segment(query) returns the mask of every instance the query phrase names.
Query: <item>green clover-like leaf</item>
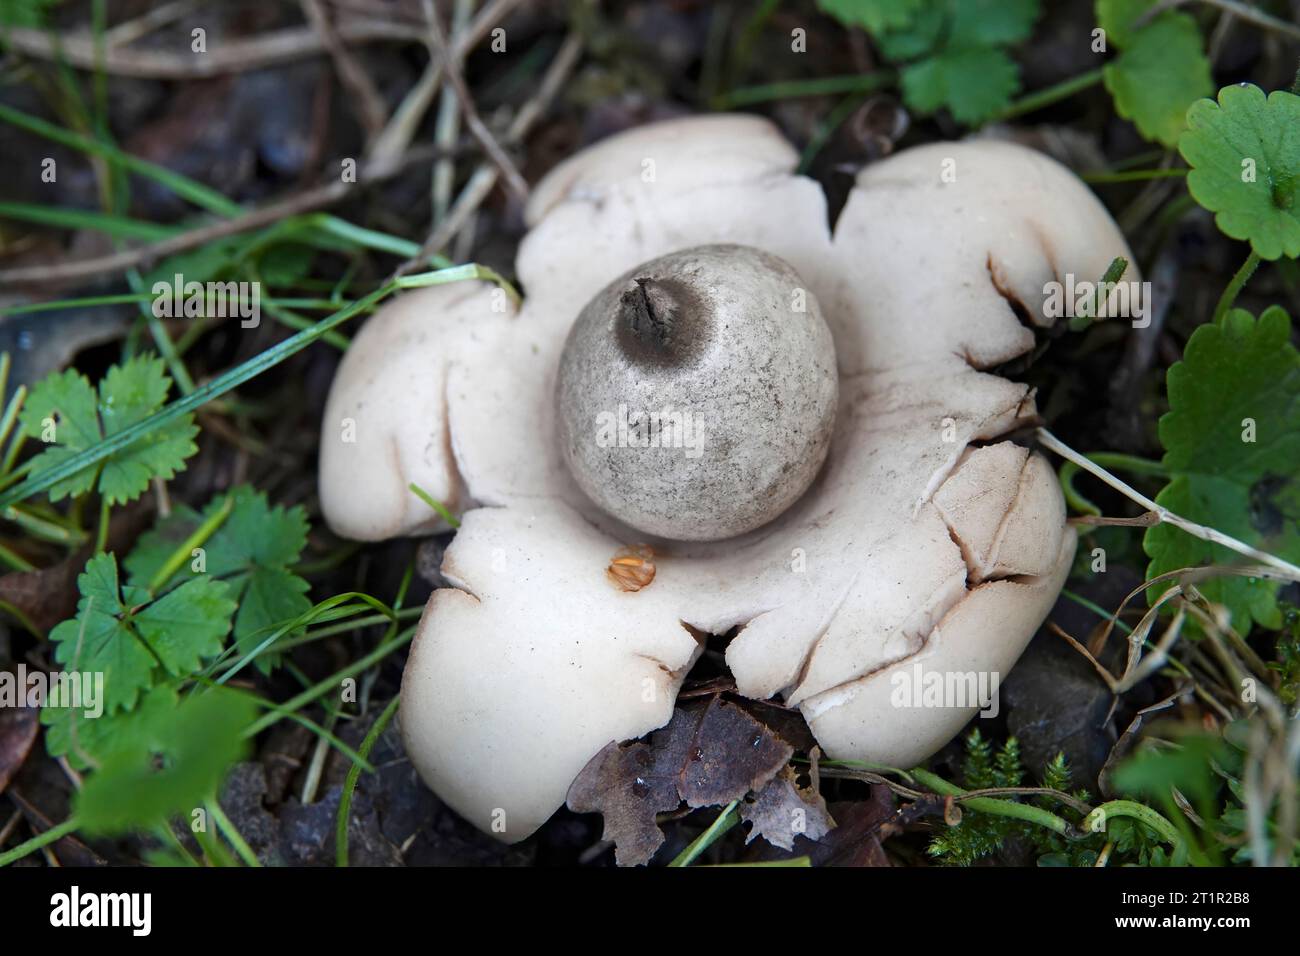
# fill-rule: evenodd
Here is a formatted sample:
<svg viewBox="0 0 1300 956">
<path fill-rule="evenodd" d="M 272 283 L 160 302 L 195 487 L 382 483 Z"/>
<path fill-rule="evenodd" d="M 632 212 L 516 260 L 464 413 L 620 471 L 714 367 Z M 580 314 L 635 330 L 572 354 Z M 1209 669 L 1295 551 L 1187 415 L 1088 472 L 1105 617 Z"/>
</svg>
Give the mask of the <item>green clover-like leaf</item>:
<svg viewBox="0 0 1300 956">
<path fill-rule="evenodd" d="M 891 61 L 903 63 L 901 77 L 903 97 L 909 108 L 924 115 L 947 107 L 956 119 L 971 126 L 992 118 L 1008 105 L 1020 84 L 1018 67 L 1004 49 L 1029 37 L 1039 9 L 1038 0 L 941 0 L 922 6 L 904 26 L 881 29 L 874 36 L 882 54 Z"/>
<path fill-rule="evenodd" d="M 248 748 L 243 734 L 256 716 L 257 703 L 253 697 L 224 688 L 196 692 L 179 701 L 170 687 L 152 689 L 137 712 L 114 719 L 111 733 L 95 740 L 97 768 L 74 799 L 74 811 L 84 832 L 113 834 L 155 827 L 175 815 L 187 815 L 215 795 L 223 777 Z"/>
<path fill-rule="evenodd" d="M 34 386 L 20 416 L 26 436 L 44 441 L 50 446 L 32 461 L 31 474 L 35 476 L 143 420 L 163 406 L 171 382 L 161 359 L 141 356 L 109 369 L 96 390 L 82 374 L 72 370 L 52 374 Z M 184 467 L 184 461 L 198 449 L 193 440 L 198 431 L 191 415 L 186 415 L 109 456 L 100 466 L 91 466 L 54 485 L 49 492 L 51 500 L 82 495 L 96 487 L 110 505 L 128 502 L 146 490 L 152 477 L 169 479 Z"/>
<path fill-rule="evenodd" d="M 307 542 L 308 522 L 304 508 L 270 507 L 264 494 L 242 485 L 212 500 L 201 513 L 182 505 L 141 538 L 124 563 L 133 586 L 146 587 L 174 553 L 197 529 L 227 507 L 230 512 L 204 544 L 204 570 L 197 572 L 189 558 L 158 589 L 165 594 L 185 582 L 211 577 L 227 584 L 229 596 L 240 604 L 234 623 L 235 643 L 242 654 L 251 651 L 268 636 L 273 626 L 304 614 L 312 606 L 306 595 L 308 583 L 290 570 Z M 266 673 L 278 662 L 276 654 L 261 654 L 256 665 Z"/>
<path fill-rule="evenodd" d="M 1300 256 L 1300 96 L 1281 90 L 1267 95 L 1253 84 L 1223 87 L 1216 102 L 1207 98 L 1194 103 L 1187 113 L 1189 128 L 1178 141 L 1179 150 L 1192 169 L 1188 176 L 1188 188 L 1198 203 L 1214 213 L 1219 230 L 1232 238 L 1249 241 L 1256 254 L 1267 260 Z"/>
<path fill-rule="evenodd" d="M 1143 137 L 1173 147 L 1186 126 L 1186 110 L 1198 97 L 1206 96 L 1213 88 L 1209 64 L 1202 50 L 1202 41 L 1194 20 L 1182 13 L 1165 13 L 1134 32 L 1129 44 L 1104 69 L 1104 80 L 1120 116 L 1133 122 Z"/>
<path fill-rule="evenodd" d="M 1170 481 L 1156 498 L 1157 503 L 1191 520 L 1209 526 L 1293 562 L 1300 562 L 1300 425 L 1300 354 L 1290 343 L 1290 320 L 1282 308 L 1272 307 L 1256 319 L 1243 310 L 1233 310 L 1220 321 L 1198 327 L 1187 343 L 1182 360 L 1168 369 L 1167 386 L 1170 409 L 1158 423 Z M 1196 585 L 1206 597 L 1229 608 L 1235 628 L 1245 633 L 1253 620 L 1273 629 L 1281 625 L 1276 582 L 1226 575 Z M 1169 571 L 1212 563 L 1226 565 L 1241 563 L 1238 553 L 1194 537 L 1173 526 L 1162 523 L 1147 530 L 1143 544 L 1150 559 L 1148 579 Z M 1164 583 L 1151 588 L 1152 599 L 1172 585 Z"/>
<path fill-rule="evenodd" d="M 50 633 L 55 659 L 68 670 L 103 674 L 104 712 L 133 709 L 140 693 L 152 684 L 157 667 L 177 676 L 186 676 L 207 659 L 219 653 L 224 636 L 229 632 L 236 605 L 227 595 L 226 583 L 205 578 L 186 582 L 152 603 L 145 592 L 135 587 L 120 588 L 116 560 L 113 554 L 101 553 L 91 558 L 78 580 L 80 594 L 78 617 L 60 623 Z"/>
<path fill-rule="evenodd" d="M 817 0 L 817 5 L 822 11 L 848 27 L 861 27 L 874 34 L 886 29 L 893 29 L 905 27 L 924 4 L 924 0 Z"/>
</svg>

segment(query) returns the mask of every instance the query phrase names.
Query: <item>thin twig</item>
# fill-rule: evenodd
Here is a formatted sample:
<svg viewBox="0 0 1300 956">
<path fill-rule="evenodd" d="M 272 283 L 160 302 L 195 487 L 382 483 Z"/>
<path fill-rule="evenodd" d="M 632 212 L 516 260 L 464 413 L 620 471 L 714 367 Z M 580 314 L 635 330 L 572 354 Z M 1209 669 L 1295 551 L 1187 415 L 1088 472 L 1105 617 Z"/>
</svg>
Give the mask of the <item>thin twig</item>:
<svg viewBox="0 0 1300 956">
<path fill-rule="evenodd" d="M 1199 0 L 1208 7 L 1215 7 L 1242 19 L 1246 22 L 1285 34 L 1293 39 L 1300 39 L 1300 26 L 1284 21 L 1248 4 L 1239 3 L 1239 0 Z M 1157 4 L 1134 21 L 1134 28 L 1146 25 L 1166 10 L 1181 7 L 1189 0 L 1166 0 L 1165 3 Z"/>
<path fill-rule="evenodd" d="M 444 87 L 440 98 L 435 125 L 435 144 L 445 148 L 454 144 L 460 130 L 460 117 L 458 101 L 453 90 Z M 455 165 L 450 159 L 442 159 L 434 164 L 431 180 L 432 221 L 439 221 L 445 216 L 450 206 L 455 174 Z M 474 0 L 455 0 L 452 18 L 452 49 L 456 50 L 465 31 L 474 6 Z"/>
<path fill-rule="evenodd" d="M 365 132 L 367 142 L 371 142 L 380 134 L 386 121 L 387 111 L 385 102 L 368 74 L 350 50 L 341 41 L 320 0 L 299 0 L 307 20 L 320 36 L 322 42 L 332 59 L 340 80 L 352 95 L 350 102 Z"/>
<path fill-rule="evenodd" d="M 437 224 L 417 255 L 403 263 L 394 273 L 392 278 L 400 277 L 419 267 L 428 257 L 437 253 L 451 240 L 491 191 L 496 182 L 498 171 L 491 163 L 485 163 L 480 165 L 464 188 L 444 220 Z M 506 133 L 506 141 L 513 144 L 521 141 L 541 115 L 568 77 L 580 57 L 583 46 L 582 37 L 575 32 L 567 37 L 550 66 L 536 94 L 521 108 L 512 121 Z"/>
<path fill-rule="evenodd" d="M 176 54 L 162 51 L 117 47 L 105 49 L 102 66 L 106 74 L 151 79 L 187 79 L 254 70 L 299 60 L 327 52 L 322 38 L 311 26 L 288 28 L 221 45 L 204 54 Z M 97 67 L 94 37 L 83 34 L 64 34 L 55 41 L 53 35 L 37 29 L 10 27 L 4 35 L 5 45 L 13 51 L 41 59 L 64 62 L 78 69 L 93 70 Z M 424 42 L 425 34 L 419 28 L 389 20 L 353 19 L 337 23 L 336 30 L 341 42 L 355 44 L 387 41 Z"/>
<path fill-rule="evenodd" d="M 387 179 L 411 165 L 436 159 L 440 152 L 432 146 L 409 152 L 400 162 L 373 171 L 366 167 L 358 170 L 356 182 L 339 181 L 312 188 L 250 211 L 244 215 L 203 226 L 169 238 L 102 257 L 61 263 L 50 266 L 25 267 L 0 271 L 0 283 L 48 284 L 83 279 L 145 265 L 171 255 L 204 245 L 215 240 L 274 224 L 291 216 L 319 209 L 339 202 L 360 186 Z"/>
<path fill-rule="evenodd" d="M 443 58 L 431 53 L 429 63 L 417 83 L 410 89 L 382 132 L 371 146 L 367 159 L 373 163 L 381 163 L 401 155 L 412 140 L 440 85 L 445 64 Z M 453 57 L 459 61 L 464 59 L 468 54 L 521 0 L 492 0 L 469 25 L 465 32 L 452 43 Z"/>
<path fill-rule="evenodd" d="M 1063 443 L 1045 428 L 1039 427 L 1036 432 L 1043 445 L 1097 477 L 1131 500 L 1157 515 L 1162 522 L 1170 524 L 1198 538 L 1227 548 L 1284 572 L 1290 580 L 1300 582 L 1300 567 L 1266 552 L 1262 551 L 1217 530 L 1188 520 L 1151 500 L 1105 469 Z"/>
<path fill-rule="evenodd" d="M 1046 621 L 1049 630 L 1065 640 L 1080 654 L 1089 662 L 1109 688 L 1113 694 L 1117 691 L 1115 677 L 1079 642 L 1053 621 Z"/>
<path fill-rule="evenodd" d="M 106 48 L 127 45 L 186 15 L 201 4 L 201 0 L 175 0 L 155 7 L 140 16 L 122 23 L 104 32 L 104 44 Z"/>
<path fill-rule="evenodd" d="M 521 202 L 526 202 L 529 192 L 528 184 L 513 161 L 501 146 L 481 119 L 472 95 L 461 73 L 461 64 L 453 55 L 431 0 L 423 0 L 433 49 L 444 61 L 444 76 L 455 92 L 468 129 L 503 176 L 505 184 Z"/>
</svg>

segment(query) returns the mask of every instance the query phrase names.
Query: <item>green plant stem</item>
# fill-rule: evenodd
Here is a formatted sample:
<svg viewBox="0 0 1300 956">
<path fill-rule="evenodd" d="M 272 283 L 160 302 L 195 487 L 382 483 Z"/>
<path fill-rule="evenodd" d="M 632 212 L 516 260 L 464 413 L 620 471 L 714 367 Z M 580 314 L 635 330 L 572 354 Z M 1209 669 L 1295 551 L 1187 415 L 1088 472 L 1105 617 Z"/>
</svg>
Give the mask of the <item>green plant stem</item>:
<svg viewBox="0 0 1300 956">
<path fill-rule="evenodd" d="M 243 208 L 220 193 L 166 168 L 139 158 L 99 140 L 70 131 L 0 103 L 0 120 L 70 148 L 96 156 L 160 183 L 191 203 L 223 216 L 237 216 L 243 212 Z"/>
<path fill-rule="evenodd" d="M 1123 257 L 1115 257 L 1108 266 L 1097 285 L 1091 300 L 1085 302 L 1083 309 L 1069 319 L 1067 326 L 1072 331 L 1081 331 L 1087 328 L 1100 313 L 1103 306 L 1108 299 L 1108 295 L 1104 295 L 1106 290 L 1114 286 L 1122 277 L 1128 267 L 1128 260 Z"/>
<path fill-rule="evenodd" d="M 1188 848 L 1175 826 L 1158 812 L 1138 802 L 1127 800 L 1112 800 L 1095 808 L 1087 815 L 1082 823 L 1082 828 L 1089 832 L 1103 832 L 1110 817 L 1120 816 L 1134 818 L 1145 824 L 1173 846 L 1174 852 L 1171 862 L 1175 865 L 1183 865 L 1187 860 Z"/>
<path fill-rule="evenodd" d="M 63 822 L 48 829 L 16 847 L 0 854 L 0 867 L 7 866 L 54 842 L 76 831 L 80 824 L 79 820 L 74 815 Z"/>
<path fill-rule="evenodd" d="M 893 71 L 877 71 L 858 75 L 818 77 L 810 79 L 783 81 L 734 89 L 715 98 L 711 104 L 714 109 L 723 110 L 777 100 L 813 96 L 869 93 L 887 86 L 896 79 Z"/>
<path fill-rule="evenodd" d="M 263 309 L 274 319 L 287 327 L 297 331 L 309 328 L 313 324 L 311 320 L 297 314 L 289 309 L 282 307 L 280 303 L 264 294 L 261 303 Z M 330 332 L 321 339 L 341 351 L 346 351 L 349 345 L 348 339 L 337 332 Z"/>
<path fill-rule="evenodd" d="M 1114 452 L 1089 452 L 1086 457 L 1104 467 L 1136 474 L 1149 475 L 1167 478 L 1169 473 L 1162 463 L 1127 454 Z M 1097 505 L 1077 491 L 1074 485 L 1074 479 L 1081 470 L 1080 466 L 1066 459 L 1057 473 L 1062 490 L 1068 504 L 1078 512 L 1095 516 L 1099 516 L 1103 513 Z"/>
<path fill-rule="evenodd" d="M 250 738 L 278 722 L 285 715 L 281 712 L 295 711 L 318 698 L 340 684 L 342 680 L 355 675 L 378 663 L 394 651 L 408 643 L 414 638 L 415 628 L 411 628 L 402 634 L 389 641 L 385 642 L 369 654 L 305 690 L 280 706 L 277 712 L 267 714 L 253 723 L 244 733 L 245 738 Z"/>
<path fill-rule="evenodd" d="M 355 762 L 349 769 L 342 790 L 338 812 L 336 831 L 336 860 L 339 867 L 349 866 L 348 820 L 353 796 L 362 768 Z M 380 714 L 361 743 L 358 754 L 367 760 L 376 743 L 398 709 L 400 697 L 394 697 Z"/>
<path fill-rule="evenodd" d="M 14 507 L 5 508 L 2 514 L 4 519 L 13 522 L 36 538 L 53 543 L 69 546 L 76 546 L 83 542 L 87 536 L 82 532 L 65 526 L 32 513 L 29 508 Z"/>
<path fill-rule="evenodd" d="M 739 816 L 736 810 L 739 800 L 729 803 L 708 828 L 667 865 L 671 867 L 687 867 L 721 836 L 739 823 Z"/>
<path fill-rule="evenodd" d="M 1081 173 L 1080 178 L 1089 183 L 1096 184 L 1104 184 L 1121 183 L 1168 178 L 1184 178 L 1187 174 L 1189 169 L 1183 168 L 1140 170 L 1121 172 L 1113 172 L 1103 171 Z"/>
<path fill-rule="evenodd" d="M 368 609 L 376 610 L 392 620 L 394 612 L 375 597 L 359 592 L 344 592 L 319 602 L 307 611 L 295 618 L 260 629 L 249 636 L 254 637 L 266 632 L 267 636 L 249 650 L 217 680 L 216 684 L 224 684 L 233 678 L 240 670 L 286 635 L 317 621 L 332 621 L 350 616 Z M 232 645 L 207 667 L 207 672 L 211 673 L 224 662 L 230 654 L 238 651 L 238 645 Z M 356 604 L 348 603 L 354 599 L 358 600 Z"/>
<path fill-rule="evenodd" d="M 7 565 L 14 570 L 24 572 L 32 571 L 36 569 L 34 565 L 2 543 L 0 543 L 0 561 Z M 0 606 L 4 606 L 4 602 L 0 602 Z"/>
<path fill-rule="evenodd" d="M 1101 82 L 1103 78 L 1103 68 L 1097 68 L 1025 96 L 1013 102 L 994 118 L 1004 120 L 1033 112 L 1068 98 Z"/>
<path fill-rule="evenodd" d="M 1045 827 L 1069 838 L 1074 838 L 1078 835 L 1074 827 L 1065 819 L 1037 806 L 989 797 L 969 797 L 961 800 L 962 804 L 970 809 L 995 815 L 1023 820 Z M 966 791 L 927 770 L 916 768 L 909 772 L 921 783 L 941 795 L 959 798 L 965 797 Z"/>
<path fill-rule="evenodd" d="M 809 142 L 802 153 L 798 167 L 798 173 L 805 173 L 811 166 L 815 158 L 838 129 L 863 102 L 865 94 L 857 93 L 847 97 L 837 104 L 828 116 L 819 123 Z"/>
<path fill-rule="evenodd" d="M 3 416 L 0 420 L 0 446 L 8 441 L 22 406 L 26 400 L 27 390 L 26 385 L 19 385 L 15 390 L 6 406 Z M 2 354 L 7 360 L 8 354 L 7 352 Z"/>
<path fill-rule="evenodd" d="M 1093 612 L 1103 619 L 1110 620 L 1114 616 L 1095 602 L 1068 589 L 1063 588 L 1060 595 Z M 1126 634 L 1131 634 L 1134 628 L 1115 617 L 1115 626 Z"/>
<path fill-rule="evenodd" d="M 36 223 L 47 228 L 86 229 L 104 233 L 114 237 L 147 241 L 159 241 L 176 235 L 179 231 L 176 227 L 161 225 L 105 213 L 76 209 L 70 209 L 34 203 L 0 202 L 0 218 Z"/>
<path fill-rule="evenodd" d="M 277 651 L 286 652 L 302 645 L 340 634 L 348 633 L 366 627 L 390 623 L 391 619 L 383 615 L 376 614 L 369 617 L 337 623 L 310 630 L 297 637 L 279 641 L 276 645 Z M 411 607 L 396 612 L 396 620 L 401 621 L 417 618 L 423 614 L 424 607 Z"/>
<path fill-rule="evenodd" d="M 100 553 L 105 552 L 107 543 L 111 519 L 111 505 L 106 497 L 101 497 L 99 518 L 96 537 L 95 552 Z"/>
<path fill-rule="evenodd" d="M 168 843 L 175 851 L 179 860 L 187 867 L 197 867 L 198 863 L 188 849 L 177 836 L 168 822 L 164 822 L 153 828 L 154 835 L 162 842 Z"/>
<path fill-rule="evenodd" d="M 35 476 L 0 494 L 0 511 L 50 487 L 124 449 L 160 428 L 259 375 L 312 344 L 332 329 L 395 292 L 400 286 L 391 281 L 363 298 L 323 319 L 311 328 L 294 335 L 210 381 L 193 392 L 169 404 L 150 416 Z"/>
<path fill-rule="evenodd" d="M 222 809 L 218 800 L 214 798 L 206 802 L 206 807 L 210 815 L 216 823 L 218 828 L 231 844 L 235 851 L 247 866 L 256 868 L 261 867 L 261 863 L 236 827 L 228 818 Z"/>
<path fill-rule="evenodd" d="M 140 313 L 181 394 L 186 395 L 195 391 L 195 384 L 162 320 L 154 314 L 153 308 L 142 301 L 139 305 Z M 128 278 L 133 290 L 138 293 L 143 293 L 143 280 L 136 268 L 128 271 Z"/>
<path fill-rule="evenodd" d="M 802 868 L 812 867 L 811 858 L 805 855 L 788 859 L 748 862 L 726 863 L 710 865 L 710 868 L 783 868 L 791 867 Z"/>
<path fill-rule="evenodd" d="M 1260 264 L 1260 256 L 1252 249 L 1251 253 L 1234 275 L 1225 289 L 1216 306 L 1213 316 L 1213 321 L 1218 321 L 1226 315 L 1233 305 L 1242 289 Z"/>
<path fill-rule="evenodd" d="M 202 546 L 223 523 L 233 510 L 234 496 L 227 494 L 224 499 L 221 507 L 201 524 L 190 537 L 185 540 L 167 559 L 148 583 L 148 590 L 155 595 L 192 554 L 193 550 Z"/>
</svg>

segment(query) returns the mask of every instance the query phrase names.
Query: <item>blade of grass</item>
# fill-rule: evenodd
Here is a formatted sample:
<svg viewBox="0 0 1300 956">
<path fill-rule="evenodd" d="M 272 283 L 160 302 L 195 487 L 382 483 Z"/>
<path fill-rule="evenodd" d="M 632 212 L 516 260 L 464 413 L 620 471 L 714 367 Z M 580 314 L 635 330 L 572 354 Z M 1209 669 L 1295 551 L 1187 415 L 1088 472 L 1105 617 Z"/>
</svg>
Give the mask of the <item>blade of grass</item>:
<svg viewBox="0 0 1300 956">
<path fill-rule="evenodd" d="M 183 175 L 130 154 L 90 137 L 73 132 L 0 103 L 0 120 L 70 148 L 103 158 L 109 162 L 151 179 L 169 188 L 179 196 L 195 205 L 224 216 L 234 216 L 244 212 L 241 207 L 218 192 Z"/>
<path fill-rule="evenodd" d="M 383 643 L 369 654 L 361 658 L 287 701 L 273 713 L 265 715 L 250 726 L 243 735 L 249 739 L 279 721 L 285 713 L 297 710 L 338 686 L 345 678 L 353 676 L 377 664 L 394 651 L 413 640 L 416 628 L 412 627 L 393 639 Z"/>
<path fill-rule="evenodd" d="M 180 231 L 172 227 L 105 213 L 46 205 L 15 202 L 0 202 L 0 218 L 36 223 L 43 226 L 71 229 L 86 229 L 121 238 L 154 241 L 165 239 Z"/>
<path fill-rule="evenodd" d="M 716 109 L 728 109 L 777 100 L 814 96 L 870 93 L 889 85 L 895 78 L 893 71 L 878 71 L 870 73 L 846 76 L 830 76 L 799 80 L 780 81 L 771 83 L 734 89 L 715 98 L 711 106 Z"/>
<path fill-rule="evenodd" d="M 706 830 L 669 863 L 669 867 L 687 867 L 724 834 L 739 823 L 739 816 L 736 809 L 740 801 L 731 801 Z"/>
<path fill-rule="evenodd" d="M 340 868 L 349 866 L 348 820 L 354 792 L 362 770 L 361 765 L 354 762 L 345 779 L 338 810 L 336 828 L 336 863 Z M 398 709 L 401 697 L 394 697 L 379 716 L 360 745 L 359 754 L 364 759 L 368 759 L 376 743 Z"/>
<path fill-rule="evenodd" d="M 42 491 L 130 446 L 158 428 L 173 421 L 269 370 L 310 345 L 338 326 L 403 288 L 420 287 L 478 278 L 496 283 L 517 301 L 519 293 L 492 269 L 472 263 L 432 272 L 409 275 L 385 284 L 368 295 L 224 373 L 137 423 L 0 494 L 0 511 Z"/>
</svg>

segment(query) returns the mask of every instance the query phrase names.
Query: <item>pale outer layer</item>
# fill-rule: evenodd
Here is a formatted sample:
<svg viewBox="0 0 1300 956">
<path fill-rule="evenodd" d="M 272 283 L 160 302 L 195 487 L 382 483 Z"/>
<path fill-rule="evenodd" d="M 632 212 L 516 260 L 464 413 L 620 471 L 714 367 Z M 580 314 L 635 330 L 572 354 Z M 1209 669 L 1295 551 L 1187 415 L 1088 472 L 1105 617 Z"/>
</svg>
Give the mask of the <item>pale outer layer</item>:
<svg viewBox="0 0 1300 956">
<path fill-rule="evenodd" d="M 562 164 L 535 189 L 517 267 L 528 301 L 514 316 L 487 285 L 443 286 L 409 294 L 366 323 L 341 365 L 323 424 L 321 493 L 327 519 L 339 532 L 369 541 L 443 527 L 405 488 L 413 480 L 464 515 L 443 567 L 454 588 L 436 592 L 425 611 L 403 679 L 401 723 L 408 755 L 429 785 L 467 820 L 507 841 L 522 840 L 559 808 L 576 773 L 608 741 L 635 738 L 668 722 L 682 678 L 700 652 L 691 630 L 717 634 L 741 626 L 725 656 L 742 694 L 797 704 L 829 756 L 909 767 L 944 745 L 977 708 L 902 706 L 895 691 L 922 670 L 1007 673 L 1055 600 L 1075 550 L 1059 489 L 1045 461 L 999 438 L 1036 415 L 1028 388 L 982 370 L 1027 352 L 1034 342 L 1010 303 L 1041 327 L 1045 282 L 1095 280 L 1127 246 L 1103 207 L 1067 169 L 1028 149 L 988 140 L 914 148 L 863 170 L 830 238 L 824 197 L 815 182 L 793 175 L 797 154 L 768 122 L 752 116 L 713 116 L 643 127 L 605 141 Z M 677 249 L 717 242 L 751 244 L 786 259 L 814 292 L 835 338 L 841 401 L 827 465 L 810 490 L 776 521 L 744 537 L 707 544 L 658 544 L 656 577 L 638 593 L 616 589 L 604 572 L 617 549 L 644 539 L 597 512 L 576 489 L 555 446 L 552 395 L 560 348 L 579 309 L 607 282 L 638 264 Z M 354 421 L 354 443 L 339 440 L 344 418 Z"/>
</svg>

